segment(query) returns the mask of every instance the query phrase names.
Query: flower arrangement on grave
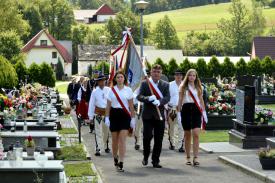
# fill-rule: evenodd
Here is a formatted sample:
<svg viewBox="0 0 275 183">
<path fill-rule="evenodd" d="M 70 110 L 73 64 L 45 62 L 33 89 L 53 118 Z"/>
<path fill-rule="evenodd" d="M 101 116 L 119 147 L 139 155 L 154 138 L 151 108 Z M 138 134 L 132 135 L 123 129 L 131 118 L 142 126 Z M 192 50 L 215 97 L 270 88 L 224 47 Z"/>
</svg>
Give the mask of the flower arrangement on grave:
<svg viewBox="0 0 275 183">
<path fill-rule="evenodd" d="M 235 102 L 235 98 L 236 96 L 235 95 L 232 91 L 228 90 L 226 91 L 224 91 L 221 95 L 221 99 L 222 97 L 223 102 L 231 103 L 231 104 Z"/>
<path fill-rule="evenodd" d="M 0 111 L 3 111 L 8 109 L 13 106 L 13 104 L 12 99 L 11 99 L 4 95 L 0 94 Z"/>
<path fill-rule="evenodd" d="M 273 115 L 273 114 L 272 110 L 259 107 L 258 105 L 255 109 L 255 122 L 257 122 L 259 124 L 268 124 L 268 122 L 270 122 L 274 120 Z"/>
<path fill-rule="evenodd" d="M 35 147 L 35 143 L 32 137 L 30 136 L 28 136 L 25 140 L 25 142 L 24 143 L 26 148 L 34 148 Z"/>
<path fill-rule="evenodd" d="M 24 143 L 25 145 L 25 146 L 27 153 L 28 156 L 34 156 L 35 147 L 35 143 L 32 137 L 30 136 L 28 136 Z"/>
<path fill-rule="evenodd" d="M 232 107 L 233 106 L 227 103 L 220 103 L 217 109 L 218 109 L 218 113 L 220 114 L 224 114 L 229 115 L 233 114 L 234 110 L 234 108 Z"/>
<path fill-rule="evenodd" d="M 262 158 L 275 159 L 275 149 L 272 149 L 269 147 L 265 148 L 260 148 L 257 154 L 258 154 L 259 158 Z"/>
<path fill-rule="evenodd" d="M 262 166 L 262 169 L 267 170 L 274 170 L 275 168 L 275 149 L 271 149 L 269 146 L 266 148 L 260 148 L 257 154 L 258 154 L 259 159 Z"/>
</svg>

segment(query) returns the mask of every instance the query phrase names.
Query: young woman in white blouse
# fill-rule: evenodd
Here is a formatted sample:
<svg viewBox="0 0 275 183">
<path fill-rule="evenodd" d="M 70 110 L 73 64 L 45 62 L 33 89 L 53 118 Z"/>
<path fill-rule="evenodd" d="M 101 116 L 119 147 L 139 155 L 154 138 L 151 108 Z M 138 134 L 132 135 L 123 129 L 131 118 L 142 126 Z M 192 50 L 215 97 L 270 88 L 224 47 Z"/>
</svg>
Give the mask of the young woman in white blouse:
<svg viewBox="0 0 275 183">
<path fill-rule="evenodd" d="M 126 86 L 127 80 L 123 72 L 119 70 L 115 75 L 113 81 L 113 87 L 109 92 L 107 96 L 107 104 L 106 111 L 105 124 L 109 127 L 112 134 L 112 149 L 114 160 L 115 165 L 119 171 L 123 171 L 123 163 L 125 155 L 126 149 L 126 137 L 127 139 L 129 129 L 134 129 L 135 125 L 135 118 L 133 100 L 133 94 L 132 89 Z"/>
<path fill-rule="evenodd" d="M 186 165 L 192 165 L 190 158 L 191 144 L 191 140 L 193 136 L 193 165 L 198 166 L 199 164 L 198 160 L 199 142 L 199 136 L 200 130 L 202 123 L 202 112 L 206 109 L 203 101 L 203 97 L 202 86 L 197 73 L 195 69 L 189 69 L 186 75 L 180 88 L 179 95 L 178 112 L 180 112 L 179 116 L 184 130 L 185 147 L 186 155 L 187 160 Z"/>
</svg>

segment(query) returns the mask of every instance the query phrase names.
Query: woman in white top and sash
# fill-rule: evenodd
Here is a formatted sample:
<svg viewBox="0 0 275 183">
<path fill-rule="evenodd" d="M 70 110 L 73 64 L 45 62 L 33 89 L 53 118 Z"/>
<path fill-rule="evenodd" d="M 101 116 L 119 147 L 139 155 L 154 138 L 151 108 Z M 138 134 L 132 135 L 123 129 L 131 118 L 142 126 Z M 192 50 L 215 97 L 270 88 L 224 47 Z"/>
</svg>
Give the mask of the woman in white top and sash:
<svg viewBox="0 0 275 183">
<path fill-rule="evenodd" d="M 112 134 L 112 149 L 114 160 L 115 165 L 119 171 L 123 171 L 123 163 L 125 155 L 126 147 L 126 137 L 127 139 L 129 129 L 135 129 L 135 115 L 133 101 L 133 94 L 132 89 L 126 86 L 127 80 L 123 72 L 119 70 L 115 75 L 113 81 L 113 87 L 109 92 L 107 96 L 107 104 L 106 111 L 105 124 L 109 127 Z"/>
<path fill-rule="evenodd" d="M 190 160 L 191 142 L 193 136 L 193 165 L 198 167 L 199 163 L 197 159 L 198 157 L 199 145 L 199 138 L 200 128 L 205 125 L 203 121 L 207 121 L 205 114 L 205 107 L 203 99 L 202 85 L 198 77 L 197 71 L 194 69 L 189 69 L 180 87 L 179 95 L 178 112 L 179 112 L 178 117 L 180 118 L 184 131 L 185 146 L 186 156 L 187 160 L 186 165 L 192 165 Z"/>
</svg>

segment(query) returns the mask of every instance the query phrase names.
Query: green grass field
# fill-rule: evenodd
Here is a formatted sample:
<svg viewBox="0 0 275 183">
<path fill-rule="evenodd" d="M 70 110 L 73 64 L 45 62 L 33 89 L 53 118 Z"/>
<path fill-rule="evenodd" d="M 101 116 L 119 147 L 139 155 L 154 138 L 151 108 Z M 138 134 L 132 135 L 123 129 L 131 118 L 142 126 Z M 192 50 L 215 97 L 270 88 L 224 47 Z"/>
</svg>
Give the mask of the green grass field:
<svg viewBox="0 0 275 183">
<path fill-rule="evenodd" d="M 228 11 L 231 3 L 221 3 L 216 5 L 214 4 L 202 6 L 188 8 L 169 11 L 160 12 L 147 15 L 144 16 L 144 22 L 151 22 L 151 29 L 153 28 L 158 20 L 164 17 L 164 15 L 168 15 L 176 29 L 179 37 L 181 40 L 185 36 L 187 32 L 192 30 L 202 32 L 204 31 L 209 32 L 217 30 L 217 24 L 221 18 L 227 19 L 231 16 Z M 275 8 L 264 8 L 263 13 L 266 18 L 266 26 L 265 33 L 268 33 L 272 26 L 275 26 Z M 88 26 L 92 29 L 101 28 L 106 24 L 91 24 Z M 251 9 L 251 0 L 242 0 L 248 9 Z"/>
<path fill-rule="evenodd" d="M 215 5 L 210 5 L 195 7 L 176 10 L 170 11 L 161 12 L 147 15 L 144 16 L 144 22 L 151 22 L 151 27 L 154 27 L 156 23 L 159 19 L 164 17 L 164 15 L 168 15 L 176 29 L 180 39 L 189 31 L 193 30 L 198 31 L 212 31 L 217 30 L 217 24 L 221 18 L 227 19 L 231 17 L 228 11 L 231 3 L 222 3 Z M 267 28 L 266 33 L 275 23 L 275 8 L 268 8 L 263 10 L 263 13 L 266 18 L 267 24 Z M 251 9 L 251 0 L 243 0 L 247 8 Z"/>
<path fill-rule="evenodd" d="M 200 142 L 228 142 L 229 140 L 229 135 L 227 130 L 222 130 L 220 131 L 206 131 L 201 133 L 200 136 Z"/>
<path fill-rule="evenodd" d="M 67 92 L 67 89 L 69 82 L 59 81 L 57 81 L 55 85 L 55 88 L 58 89 L 59 93 L 64 94 L 68 93 Z"/>
</svg>

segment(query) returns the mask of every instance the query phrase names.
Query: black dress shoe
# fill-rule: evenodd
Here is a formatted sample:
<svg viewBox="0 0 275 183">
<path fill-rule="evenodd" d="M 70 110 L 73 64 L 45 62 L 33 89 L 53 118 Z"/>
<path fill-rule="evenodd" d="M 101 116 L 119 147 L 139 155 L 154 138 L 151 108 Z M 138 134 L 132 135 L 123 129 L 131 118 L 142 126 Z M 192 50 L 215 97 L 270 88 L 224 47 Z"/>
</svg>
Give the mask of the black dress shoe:
<svg viewBox="0 0 275 183">
<path fill-rule="evenodd" d="M 171 150 L 175 150 L 175 146 L 171 146 L 173 145 L 169 146 L 170 151 Z"/>
<path fill-rule="evenodd" d="M 144 166 L 148 165 L 148 160 L 144 159 L 143 158 L 142 165 Z"/>
<path fill-rule="evenodd" d="M 185 151 L 183 147 L 182 147 L 178 149 L 179 152 L 184 153 Z"/>
<path fill-rule="evenodd" d="M 123 162 L 119 162 L 117 168 L 118 171 L 120 172 L 124 172 L 123 166 Z"/>
<path fill-rule="evenodd" d="M 105 150 L 106 153 L 110 153 L 110 149 L 108 148 L 106 149 Z"/>
<path fill-rule="evenodd" d="M 135 145 L 135 150 L 139 150 L 140 149 L 140 145 L 135 144 L 137 145 Z"/>
<path fill-rule="evenodd" d="M 162 168 L 162 166 L 158 163 L 154 164 L 153 163 L 153 168 Z"/>
<path fill-rule="evenodd" d="M 115 167 L 118 167 L 118 157 L 114 157 L 114 163 Z"/>
<path fill-rule="evenodd" d="M 100 155 L 100 150 L 96 150 L 95 156 L 100 156 L 101 154 Z"/>
</svg>

